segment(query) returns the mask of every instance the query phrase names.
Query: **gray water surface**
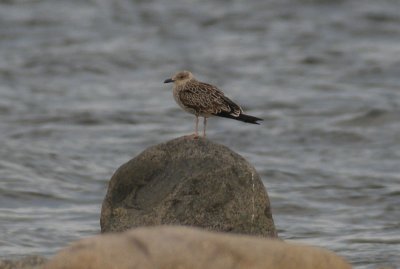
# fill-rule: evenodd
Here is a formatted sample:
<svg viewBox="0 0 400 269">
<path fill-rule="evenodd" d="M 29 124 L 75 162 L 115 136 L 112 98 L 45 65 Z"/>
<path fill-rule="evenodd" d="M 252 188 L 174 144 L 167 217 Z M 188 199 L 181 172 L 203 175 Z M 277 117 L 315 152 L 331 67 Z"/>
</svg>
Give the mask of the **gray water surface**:
<svg viewBox="0 0 400 269">
<path fill-rule="evenodd" d="M 292 0 L 221 1 L 201 0 L 142 1 L 126 0 L 8 0 L 0 2 L 0 257 L 13 258 L 29 254 L 52 255 L 68 242 L 99 233 L 99 214 L 109 178 L 119 166 L 149 146 L 193 132 L 194 117 L 180 110 L 173 100 L 170 86 L 161 82 L 180 69 L 191 70 L 198 79 L 217 85 L 231 98 L 241 104 L 246 112 L 265 119 L 261 127 L 221 118 L 208 120 L 208 138 L 227 146 L 246 157 L 260 173 L 269 193 L 275 222 L 281 237 L 286 240 L 302 242 L 328 248 L 349 260 L 358 269 L 400 265 L 400 4 L 397 0 L 330 1 Z"/>
</svg>

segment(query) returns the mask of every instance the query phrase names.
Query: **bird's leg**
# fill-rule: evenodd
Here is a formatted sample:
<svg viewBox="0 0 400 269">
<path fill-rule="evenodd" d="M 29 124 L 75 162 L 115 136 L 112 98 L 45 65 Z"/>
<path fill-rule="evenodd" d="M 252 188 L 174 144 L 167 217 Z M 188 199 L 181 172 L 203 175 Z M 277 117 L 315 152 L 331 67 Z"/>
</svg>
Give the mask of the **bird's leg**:
<svg viewBox="0 0 400 269">
<path fill-rule="evenodd" d="M 198 115 L 194 115 L 196 116 L 195 125 L 195 133 L 190 135 L 184 136 L 188 138 L 198 139 L 199 135 L 198 134 L 198 127 L 199 119 Z"/>
<path fill-rule="evenodd" d="M 198 115 L 196 115 L 196 119 L 195 130 L 195 136 L 194 137 L 195 139 L 198 138 L 198 127 L 199 119 Z"/>
<path fill-rule="evenodd" d="M 204 121 L 203 132 L 203 136 L 205 139 L 206 135 L 206 129 L 207 121 L 207 117 L 204 117 Z"/>
</svg>

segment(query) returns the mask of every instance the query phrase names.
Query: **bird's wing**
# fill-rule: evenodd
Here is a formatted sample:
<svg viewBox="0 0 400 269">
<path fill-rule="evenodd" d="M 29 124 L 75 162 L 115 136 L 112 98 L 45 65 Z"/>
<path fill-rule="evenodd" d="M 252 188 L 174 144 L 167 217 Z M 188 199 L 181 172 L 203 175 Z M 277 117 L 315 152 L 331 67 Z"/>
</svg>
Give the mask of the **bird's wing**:
<svg viewBox="0 0 400 269">
<path fill-rule="evenodd" d="M 224 95 L 224 93 L 214 86 L 206 83 L 199 82 L 197 83 L 192 83 L 186 86 L 184 90 L 180 91 L 179 96 L 180 99 L 183 104 L 184 105 L 191 108 L 200 113 L 210 114 L 217 115 L 221 113 L 227 113 L 235 117 L 237 117 L 243 112 L 239 105 L 236 104 Z"/>
</svg>

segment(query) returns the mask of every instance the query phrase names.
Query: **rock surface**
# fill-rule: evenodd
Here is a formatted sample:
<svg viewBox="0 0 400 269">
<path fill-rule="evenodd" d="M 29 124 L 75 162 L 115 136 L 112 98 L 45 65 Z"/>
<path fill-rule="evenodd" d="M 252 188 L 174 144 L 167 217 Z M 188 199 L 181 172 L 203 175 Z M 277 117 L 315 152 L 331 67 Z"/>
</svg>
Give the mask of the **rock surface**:
<svg viewBox="0 0 400 269">
<path fill-rule="evenodd" d="M 42 268 L 41 266 L 48 261 L 47 260 L 47 259 L 43 257 L 39 256 L 28 256 L 21 259 L 15 260 L 4 260 L 0 261 L 0 269 L 37 269 Z"/>
<path fill-rule="evenodd" d="M 160 226 L 134 229 L 125 233 L 105 234 L 76 242 L 56 255 L 44 268 L 49 269 L 108 269 L 112 268 L 125 269 L 154 269 L 158 268 L 169 269 L 207 269 L 211 268 L 226 269 L 297 269 L 301 268 L 314 269 L 348 269 L 352 267 L 338 256 L 329 251 L 323 249 L 296 244 L 285 243 L 279 240 L 232 234 L 209 232 L 193 228 Z"/>
<path fill-rule="evenodd" d="M 101 217 L 101 232 L 123 231 L 133 227 L 166 224 L 175 224 L 202 227 L 210 230 L 259 235 L 269 237 L 277 237 L 271 212 L 269 199 L 264 186 L 256 170 L 242 157 L 226 147 L 202 138 L 197 139 L 182 137 L 149 148 L 133 159 L 121 166 L 115 173 L 110 181 L 107 194 L 103 202 Z"/>
</svg>

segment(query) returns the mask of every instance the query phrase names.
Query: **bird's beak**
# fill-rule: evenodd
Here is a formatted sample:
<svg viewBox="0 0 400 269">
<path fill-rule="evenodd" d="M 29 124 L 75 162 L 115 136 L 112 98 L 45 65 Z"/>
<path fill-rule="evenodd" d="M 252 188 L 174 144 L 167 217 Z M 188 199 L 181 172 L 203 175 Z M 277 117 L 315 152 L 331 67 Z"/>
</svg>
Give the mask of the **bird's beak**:
<svg viewBox="0 0 400 269">
<path fill-rule="evenodd" d="M 163 82 L 165 83 L 169 83 L 174 82 L 174 80 L 170 78 L 167 79 Z"/>
</svg>

